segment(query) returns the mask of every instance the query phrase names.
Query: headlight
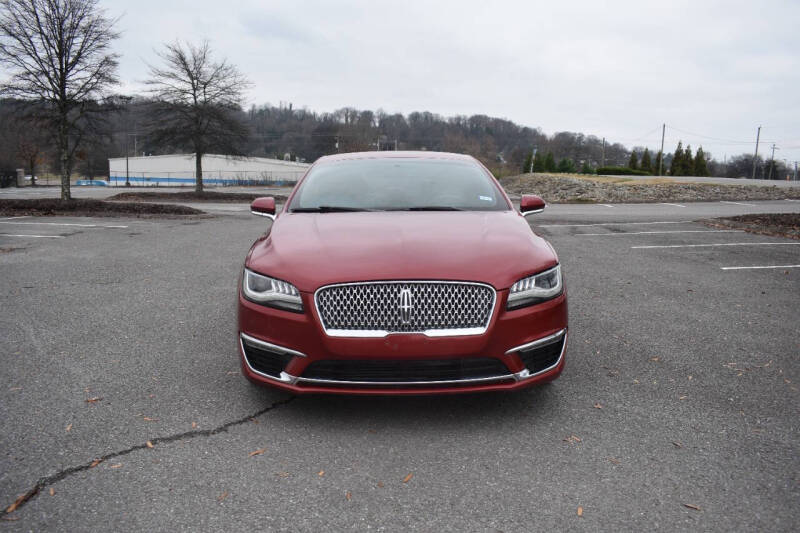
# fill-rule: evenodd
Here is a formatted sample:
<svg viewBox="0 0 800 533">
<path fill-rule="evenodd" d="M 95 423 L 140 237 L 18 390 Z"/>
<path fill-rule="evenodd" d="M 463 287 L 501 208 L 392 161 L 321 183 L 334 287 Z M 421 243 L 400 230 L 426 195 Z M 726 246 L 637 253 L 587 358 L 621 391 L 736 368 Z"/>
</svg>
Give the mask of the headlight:
<svg viewBox="0 0 800 533">
<path fill-rule="evenodd" d="M 510 310 L 531 305 L 555 298 L 561 294 L 563 290 L 563 285 L 560 264 L 553 268 L 538 274 L 524 278 L 514 283 L 510 290 L 506 309 Z"/>
<path fill-rule="evenodd" d="M 303 307 L 302 302 L 299 292 L 295 286 L 287 282 L 258 274 L 245 268 L 243 276 L 242 288 L 245 298 L 255 303 L 286 310 L 297 312 L 303 312 Z"/>
</svg>

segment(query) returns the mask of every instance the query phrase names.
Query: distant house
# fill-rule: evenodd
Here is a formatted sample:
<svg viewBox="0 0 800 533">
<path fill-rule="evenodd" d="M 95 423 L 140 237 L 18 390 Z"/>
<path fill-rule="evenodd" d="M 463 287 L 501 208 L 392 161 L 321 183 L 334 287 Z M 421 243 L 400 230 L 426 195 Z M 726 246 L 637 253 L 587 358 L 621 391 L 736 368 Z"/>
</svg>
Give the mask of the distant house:
<svg viewBox="0 0 800 533">
<path fill-rule="evenodd" d="M 309 164 L 274 159 L 250 157 L 236 157 L 209 154 L 202 157 L 203 185 L 283 185 L 294 184 L 309 168 Z M 125 185 L 127 179 L 134 185 L 171 186 L 193 186 L 195 182 L 195 154 L 175 154 L 168 155 L 120 158 L 109 159 L 109 183 L 114 186 Z"/>
</svg>

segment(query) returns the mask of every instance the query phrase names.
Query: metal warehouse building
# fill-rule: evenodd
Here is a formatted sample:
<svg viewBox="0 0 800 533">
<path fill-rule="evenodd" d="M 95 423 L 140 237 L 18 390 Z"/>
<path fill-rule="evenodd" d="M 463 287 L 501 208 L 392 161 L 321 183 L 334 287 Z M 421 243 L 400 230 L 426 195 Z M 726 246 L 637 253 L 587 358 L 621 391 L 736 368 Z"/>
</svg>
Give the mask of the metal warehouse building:
<svg viewBox="0 0 800 533">
<path fill-rule="evenodd" d="M 306 164 L 275 159 L 248 157 L 237 157 L 209 154 L 202 157 L 203 183 L 210 185 L 254 185 L 293 184 L 302 176 L 310 165 Z M 127 177 L 132 185 L 170 186 L 195 185 L 195 154 L 178 154 L 173 155 L 152 156 L 109 159 L 109 180 L 111 185 L 125 185 Z"/>
</svg>

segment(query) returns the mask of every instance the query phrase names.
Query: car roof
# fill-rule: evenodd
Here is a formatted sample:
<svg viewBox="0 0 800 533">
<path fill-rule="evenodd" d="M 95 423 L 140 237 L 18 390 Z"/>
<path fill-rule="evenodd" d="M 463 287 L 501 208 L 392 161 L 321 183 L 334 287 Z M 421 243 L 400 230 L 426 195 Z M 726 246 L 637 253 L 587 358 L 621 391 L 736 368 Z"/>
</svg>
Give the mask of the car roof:
<svg viewBox="0 0 800 533">
<path fill-rule="evenodd" d="M 445 152 L 423 151 L 374 151 L 370 152 L 355 152 L 336 154 L 320 157 L 318 162 L 329 161 L 337 161 L 361 159 L 380 159 L 403 158 L 430 159 L 444 159 L 466 161 L 475 161 L 475 158 L 469 155 Z"/>
</svg>

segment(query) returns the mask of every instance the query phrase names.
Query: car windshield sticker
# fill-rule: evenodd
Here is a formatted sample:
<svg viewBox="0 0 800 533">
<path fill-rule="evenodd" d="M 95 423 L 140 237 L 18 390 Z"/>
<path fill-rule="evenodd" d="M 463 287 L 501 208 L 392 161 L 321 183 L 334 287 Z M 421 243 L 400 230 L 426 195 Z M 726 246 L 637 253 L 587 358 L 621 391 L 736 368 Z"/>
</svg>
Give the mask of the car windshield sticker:
<svg viewBox="0 0 800 533">
<path fill-rule="evenodd" d="M 479 196 L 479 199 L 485 201 L 492 201 L 492 198 L 487 196 L 481 196 L 483 195 Z"/>
</svg>

